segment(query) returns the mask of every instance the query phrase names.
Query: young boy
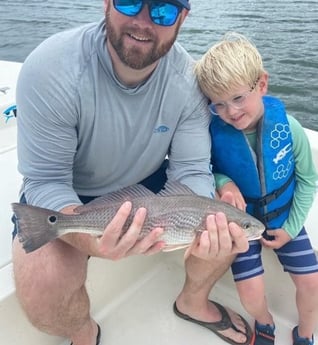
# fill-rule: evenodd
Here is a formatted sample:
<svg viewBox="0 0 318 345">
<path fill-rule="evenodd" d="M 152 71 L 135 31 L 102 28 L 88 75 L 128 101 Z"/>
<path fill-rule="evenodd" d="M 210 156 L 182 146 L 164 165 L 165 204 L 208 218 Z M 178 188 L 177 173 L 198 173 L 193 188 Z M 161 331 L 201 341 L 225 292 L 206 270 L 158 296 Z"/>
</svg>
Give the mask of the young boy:
<svg viewBox="0 0 318 345">
<path fill-rule="evenodd" d="M 202 90 L 211 101 L 210 107 L 212 115 L 210 130 L 212 139 L 212 162 L 220 193 L 226 189 L 225 185 L 232 180 L 237 185 L 243 196 L 247 212 L 262 220 L 267 228 L 261 241 L 251 241 L 249 251 L 238 256 L 231 267 L 241 301 L 246 310 L 255 320 L 255 330 L 252 345 L 271 345 L 275 343 L 275 324 L 267 305 L 264 291 L 263 270 L 260 253 L 262 245 L 274 249 L 285 271 L 289 273 L 296 287 L 296 302 L 299 317 L 298 324 L 292 331 L 293 345 L 314 345 L 313 331 L 318 321 L 318 263 L 307 234 L 303 226 L 305 219 L 312 204 L 317 181 L 317 174 L 312 159 L 310 147 L 306 136 L 298 121 L 286 114 L 284 106 L 280 100 L 266 95 L 268 86 L 268 73 L 264 70 L 261 56 L 255 46 L 242 35 L 235 33 L 228 33 L 222 41 L 215 45 L 198 61 L 195 70 Z M 237 206 L 242 201 L 238 198 Z"/>
</svg>

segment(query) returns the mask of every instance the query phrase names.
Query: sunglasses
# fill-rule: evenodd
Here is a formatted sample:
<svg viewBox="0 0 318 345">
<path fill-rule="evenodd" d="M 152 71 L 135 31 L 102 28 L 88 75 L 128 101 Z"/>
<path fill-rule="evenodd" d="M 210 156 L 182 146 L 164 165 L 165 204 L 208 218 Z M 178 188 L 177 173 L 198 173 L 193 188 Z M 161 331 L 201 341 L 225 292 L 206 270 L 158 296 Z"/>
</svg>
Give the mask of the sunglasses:
<svg viewBox="0 0 318 345">
<path fill-rule="evenodd" d="M 170 26 L 174 25 L 179 15 L 183 8 L 182 6 L 177 5 L 173 3 L 157 0 L 113 0 L 113 4 L 115 9 L 120 13 L 124 15 L 133 17 L 139 14 L 147 3 L 148 7 L 149 15 L 153 23 L 162 26 Z"/>
</svg>

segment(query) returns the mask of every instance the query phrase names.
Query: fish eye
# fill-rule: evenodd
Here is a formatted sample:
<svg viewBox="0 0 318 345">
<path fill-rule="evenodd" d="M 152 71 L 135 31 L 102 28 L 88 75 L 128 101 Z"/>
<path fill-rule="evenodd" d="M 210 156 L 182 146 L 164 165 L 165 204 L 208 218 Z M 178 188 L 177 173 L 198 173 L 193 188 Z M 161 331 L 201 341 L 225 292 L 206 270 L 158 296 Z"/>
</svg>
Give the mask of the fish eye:
<svg viewBox="0 0 318 345">
<path fill-rule="evenodd" d="M 48 217 L 48 222 L 51 224 L 55 224 L 57 221 L 57 217 L 54 215 L 52 215 Z"/>
<path fill-rule="evenodd" d="M 242 222 L 241 226 L 244 230 L 248 230 L 251 226 L 251 223 L 247 220 L 243 221 Z"/>
</svg>

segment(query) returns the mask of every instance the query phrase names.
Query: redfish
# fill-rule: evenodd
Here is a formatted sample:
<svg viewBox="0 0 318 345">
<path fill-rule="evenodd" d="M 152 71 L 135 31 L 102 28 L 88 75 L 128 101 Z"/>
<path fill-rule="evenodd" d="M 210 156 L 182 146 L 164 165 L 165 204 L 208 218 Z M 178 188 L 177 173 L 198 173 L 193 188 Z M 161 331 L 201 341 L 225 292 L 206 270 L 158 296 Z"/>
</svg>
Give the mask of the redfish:
<svg viewBox="0 0 318 345">
<path fill-rule="evenodd" d="M 31 252 L 39 248 L 47 243 L 68 233 L 75 232 L 85 233 L 101 237 L 108 223 L 112 220 L 122 203 L 128 200 L 132 202 L 132 211 L 123 228 L 123 234 L 127 231 L 138 208 L 143 207 L 147 208 L 147 216 L 142 230 L 140 234 L 140 239 L 146 236 L 154 227 L 163 227 L 164 231 L 160 239 L 166 243 L 164 251 L 172 250 L 189 246 L 197 235 L 205 229 L 205 221 L 207 216 L 222 211 L 227 217 L 227 221 L 237 223 L 243 230 L 248 240 L 252 240 L 260 238 L 265 228 L 263 224 L 255 218 L 227 203 L 218 200 L 196 195 L 187 187 L 178 182 L 168 182 L 163 190 L 156 195 L 143 186 L 138 184 L 101 196 L 86 204 L 76 207 L 73 215 L 66 215 L 62 213 L 47 209 L 20 203 L 13 203 L 12 207 L 17 220 L 18 237 L 26 252 Z"/>
</svg>

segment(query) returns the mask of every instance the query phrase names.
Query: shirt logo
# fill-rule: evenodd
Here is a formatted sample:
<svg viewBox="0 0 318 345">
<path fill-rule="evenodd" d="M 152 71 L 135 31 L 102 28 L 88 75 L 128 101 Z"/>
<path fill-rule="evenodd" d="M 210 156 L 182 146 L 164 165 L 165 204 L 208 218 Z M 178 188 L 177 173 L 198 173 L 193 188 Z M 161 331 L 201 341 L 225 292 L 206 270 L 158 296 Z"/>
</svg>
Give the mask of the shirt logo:
<svg viewBox="0 0 318 345">
<path fill-rule="evenodd" d="M 154 129 L 154 133 L 162 133 L 167 132 L 169 131 L 169 127 L 168 127 L 164 125 L 162 125 L 158 126 L 158 127 Z"/>
</svg>

